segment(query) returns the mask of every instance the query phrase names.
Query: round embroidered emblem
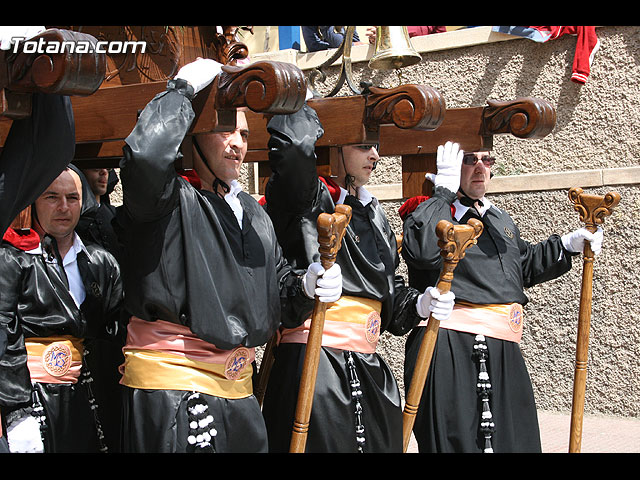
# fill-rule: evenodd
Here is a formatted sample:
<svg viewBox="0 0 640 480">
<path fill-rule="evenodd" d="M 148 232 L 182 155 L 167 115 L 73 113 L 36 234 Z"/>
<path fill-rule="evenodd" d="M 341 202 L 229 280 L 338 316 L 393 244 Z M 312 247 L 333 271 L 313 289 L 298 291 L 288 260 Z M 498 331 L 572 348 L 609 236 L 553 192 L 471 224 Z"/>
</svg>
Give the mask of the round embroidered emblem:
<svg viewBox="0 0 640 480">
<path fill-rule="evenodd" d="M 511 239 L 514 238 L 514 234 L 509 228 L 505 226 L 504 228 L 504 232 L 507 237 Z"/>
<path fill-rule="evenodd" d="M 521 331 L 523 327 L 523 315 L 522 306 L 519 304 L 515 304 L 511 306 L 509 314 L 509 326 L 513 332 L 517 333 Z"/>
<path fill-rule="evenodd" d="M 227 379 L 231 380 L 235 380 L 239 377 L 241 373 L 246 367 L 249 362 L 249 350 L 244 347 L 239 347 L 231 352 L 226 361 L 224 374 Z"/>
<path fill-rule="evenodd" d="M 42 355 L 42 363 L 46 372 L 55 377 L 60 377 L 66 374 L 70 368 L 72 359 L 72 355 L 70 347 L 64 343 L 54 342 L 45 349 Z"/>
<path fill-rule="evenodd" d="M 366 340 L 370 343 L 376 343 L 379 337 L 380 331 L 381 319 L 380 315 L 377 311 L 373 311 L 368 315 L 365 327 L 365 332 Z"/>
</svg>

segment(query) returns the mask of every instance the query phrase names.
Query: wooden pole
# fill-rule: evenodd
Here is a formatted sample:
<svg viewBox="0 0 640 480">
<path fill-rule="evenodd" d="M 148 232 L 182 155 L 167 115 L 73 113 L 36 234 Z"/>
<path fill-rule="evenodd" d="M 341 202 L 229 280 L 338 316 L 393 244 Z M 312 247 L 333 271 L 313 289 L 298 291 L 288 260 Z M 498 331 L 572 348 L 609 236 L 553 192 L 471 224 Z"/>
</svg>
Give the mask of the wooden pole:
<svg viewBox="0 0 640 480">
<path fill-rule="evenodd" d="M 290 448 L 290 453 L 304 453 L 310 420 L 321 347 L 325 316 L 327 305 L 316 297 L 309 331 L 299 389 Z M 322 213 L 318 218 L 317 223 L 320 257 L 321 263 L 326 272 L 334 263 L 343 237 L 351 217 L 351 207 L 344 205 L 337 205 L 335 214 Z"/>
<path fill-rule="evenodd" d="M 436 227 L 436 232 L 439 239 L 438 244 L 441 249 L 441 254 L 444 258 L 444 265 L 437 284 L 437 289 L 443 294 L 450 290 L 454 271 L 460 259 L 464 257 L 466 249 L 476 243 L 483 230 L 483 223 L 476 219 L 470 219 L 467 225 L 455 225 L 445 220 L 441 220 Z M 409 388 L 403 414 L 403 436 L 404 452 L 407 451 L 413 427 L 426 380 L 437 338 L 440 321 L 430 315 L 418 354 L 415 368 Z"/>
<path fill-rule="evenodd" d="M 592 288 L 594 255 L 591 249 L 589 242 L 585 242 L 583 253 L 583 267 L 579 310 L 577 340 L 570 430 L 569 453 L 579 453 L 581 449 L 582 430 L 587 372 L 589 336 L 592 300 Z M 576 187 L 569 190 L 569 198 L 574 204 L 574 209 L 579 212 L 581 221 L 585 223 L 586 229 L 593 233 L 597 230 L 597 226 L 603 223 L 605 217 L 611 215 L 613 208 L 620 202 L 620 195 L 616 192 L 610 192 L 604 196 L 584 194 L 582 189 Z"/>
</svg>

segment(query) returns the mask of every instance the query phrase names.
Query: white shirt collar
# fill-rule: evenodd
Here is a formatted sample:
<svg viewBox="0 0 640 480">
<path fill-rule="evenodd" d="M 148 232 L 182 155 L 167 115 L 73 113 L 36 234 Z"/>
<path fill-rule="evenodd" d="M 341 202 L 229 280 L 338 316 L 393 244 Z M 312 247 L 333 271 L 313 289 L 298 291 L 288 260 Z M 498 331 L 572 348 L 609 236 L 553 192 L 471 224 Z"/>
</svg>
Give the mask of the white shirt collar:
<svg viewBox="0 0 640 480">
<path fill-rule="evenodd" d="M 367 190 L 362 186 L 358 188 L 358 200 L 365 206 L 369 204 L 369 203 L 373 201 L 377 202 L 377 199 Z M 343 187 L 340 187 L 340 196 L 336 204 L 340 204 L 344 203 L 344 201 L 348 193 Z"/>
<path fill-rule="evenodd" d="M 78 308 L 84 300 L 86 295 L 78 267 L 77 262 L 77 256 L 83 250 L 88 256 L 88 252 L 84 244 L 75 231 L 73 231 L 74 238 L 72 246 L 62 260 L 63 266 L 57 265 L 57 258 L 48 259 L 45 255 L 45 262 L 56 264 L 58 269 L 62 267 L 65 271 L 69 284 L 69 291 Z M 37 247 L 26 252 L 32 254 L 42 254 L 43 251 L 40 243 Z"/>
<path fill-rule="evenodd" d="M 242 191 L 242 186 L 238 181 L 234 179 L 229 183 L 230 190 L 225 196 L 224 198 L 231 208 L 232 209 L 240 227 L 242 228 L 243 210 L 240 202 L 238 198 L 239 193 Z"/>
<path fill-rule="evenodd" d="M 88 254 L 85 246 L 78 234 L 74 230 L 73 234 L 74 236 L 74 240 L 71 248 L 65 257 L 65 260 L 69 254 L 69 252 L 73 251 L 72 256 L 70 261 L 73 261 L 77 256 L 77 255 L 81 250 Z M 26 253 L 33 254 L 42 254 L 42 247 L 40 242 L 38 246 L 33 249 L 26 251 Z M 70 263 L 63 259 L 64 264 Z"/>
<path fill-rule="evenodd" d="M 63 259 L 63 266 L 67 267 L 66 266 L 76 260 L 78 253 L 84 251 L 88 256 L 88 252 L 84 244 L 76 232 L 74 231 L 73 236 L 74 234 L 74 239 L 73 243 L 71 247 Z"/>
<path fill-rule="evenodd" d="M 455 208 L 455 213 L 454 218 L 458 221 L 461 219 L 470 207 L 461 204 L 458 198 L 453 204 Z M 491 208 L 492 204 L 485 196 L 480 199 L 483 203 L 483 206 L 478 209 L 478 213 L 482 218 L 486 212 Z"/>
<path fill-rule="evenodd" d="M 225 196 L 231 195 L 232 196 L 237 197 L 240 192 L 242 191 L 242 187 L 240 183 L 236 180 L 234 179 L 229 183 L 230 190 Z"/>
</svg>

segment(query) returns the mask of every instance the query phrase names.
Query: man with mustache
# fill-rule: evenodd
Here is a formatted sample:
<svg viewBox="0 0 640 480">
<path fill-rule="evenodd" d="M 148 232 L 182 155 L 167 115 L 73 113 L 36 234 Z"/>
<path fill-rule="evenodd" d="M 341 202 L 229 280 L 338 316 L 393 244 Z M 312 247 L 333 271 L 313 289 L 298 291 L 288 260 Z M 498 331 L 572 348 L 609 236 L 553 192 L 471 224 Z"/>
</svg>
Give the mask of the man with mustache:
<svg viewBox="0 0 640 480">
<path fill-rule="evenodd" d="M 118 324 L 122 294 L 119 266 L 113 256 L 100 247 L 83 243 L 75 231 L 82 205 L 82 188 L 80 178 L 73 169 L 66 169 L 45 189 L 32 206 L 33 230 L 27 234 L 10 229 L 5 233 L 0 251 L 0 320 L 8 331 L 8 347 L 0 362 L 0 407 L 6 423 L 7 438 L 12 452 L 93 452 L 106 451 L 100 417 L 100 405 L 96 405 L 92 392 L 92 378 L 84 360 L 84 340 L 92 338 L 115 338 L 123 327 Z"/>
<path fill-rule="evenodd" d="M 199 59 L 181 68 L 174 80 L 144 108 L 132 133 L 127 138 L 120 172 L 123 189 L 123 209 L 117 216 L 122 227 L 125 255 L 122 263 L 126 289 L 125 299 L 129 322 L 122 382 L 125 392 L 123 428 L 125 452 L 200 452 L 243 453 L 267 452 L 267 436 L 263 418 L 252 387 L 255 347 L 266 344 L 280 324 L 281 312 L 301 303 L 312 306 L 315 293 L 330 300 L 342 290 L 339 270 L 334 269 L 318 275 L 306 275 L 307 264 L 295 270 L 284 259 L 270 220 L 256 200 L 242 190 L 237 178 L 248 147 L 249 130 L 245 113 L 238 109 L 235 131 L 199 134 L 193 138 L 194 172 L 176 172 L 175 162 L 181 154 L 180 147 L 195 117 L 191 100 L 220 73 L 221 64 L 209 59 Z"/>
<path fill-rule="evenodd" d="M 436 346 L 414 428 L 420 452 L 540 452 L 541 446 L 533 389 L 519 346 L 523 325 L 523 307 L 529 301 L 523 289 L 558 277 L 571 269 L 571 257 L 582 251 L 586 239 L 595 253 L 600 252 L 603 231 L 592 234 L 583 228 L 563 236 L 553 234 L 546 240 L 533 244 L 521 239 L 518 228 L 509 215 L 494 205 L 485 197 L 495 159 L 488 151 L 463 152 L 456 143 L 448 142 L 437 150 L 437 175 L 428 175 L 435 185 L 433 197 L 419 204 L 413 212 L 404 212 L 402 253 L 408 267 L 410 285 L 419 289 L 437 282 L 443 262 L 436 234 L 436 224 L 443 219 L 456 224 L 466 224 L 471 217 L 482 220 L 484 229 L 475 246 L 468 248 L 455 270 L 451 290 L 455 295 L 456 303 L 450 318 L 440 324 Z M 405 364 L 405 384 L 408 390 L 425 327 L 424 323 L 412 331 L 407 341 Z"/>
</svg>

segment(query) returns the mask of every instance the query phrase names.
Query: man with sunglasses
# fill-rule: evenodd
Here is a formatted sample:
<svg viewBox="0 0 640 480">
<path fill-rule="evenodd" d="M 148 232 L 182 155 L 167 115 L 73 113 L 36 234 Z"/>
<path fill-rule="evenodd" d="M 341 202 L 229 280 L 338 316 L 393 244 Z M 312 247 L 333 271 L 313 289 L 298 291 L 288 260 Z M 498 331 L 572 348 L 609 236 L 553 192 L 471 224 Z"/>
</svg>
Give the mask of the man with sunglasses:
<svg viewBox="0 0 640 480">
<path fill-rule="evenodd" d="M 314 398 L 306 446 L 306 453 L 402 452 L 402 418 L 400 393 L 392 371 L 376 351 L 378 340 L 384 331 L 398 336 L 406 333 L 429 314 L 429 308 L 436 309 L 435 315 L 446 315 L 453 306 L 452 301 L 406 287 L 403 278 L 395 273 L 399 263 L 396 238 L 380 204 L 365 188 L 379 159 L 376 146 L 371 144 L 345 145 L 339 148 L 337 170 L 331 178 L 318 176 L 314 143 L 325 133 L 315 111 L 305 104 L 296 114 L 275 116 L 268 124 L 270 165 L 273 173 L 266 187 L 266 206 L 285 256 L 294 268 L 319 260 L 316 221 L 320 213 L 333 213 L 337 204 L 346 204 L 352 208 L 352 216 L 334 265 L 340 267 L 343 277 L 342 297 L 328 304 Z M 263 408 L 271 452 L 288 452 L 312 309 L 301 310 L 294 315 L 284 317 Z"/>
<path fill-rule="evenodd" d="M 484 229 L 476 245 L 469 248 L 455 270 L 451 290 L 455 295 L 455 305 L 451 316 L 441 323 L 433 358 L 414 428 L 420 452 L 541 452 L 541 446 L 535 401 L 531 382 L 519 346 L 523 325 L 523 307 L 529 301 L 523 289 L 558 277 L 570 270 L 572 256 L 582 251 L 585 240 L 589 241 L 594 252 L 599 252 L 602 241 L 602 230 L 593 235 L 583 228 L 563 236 L 553 234 L 546 240 L 533 244 L 521 239 L 518 227 L 507 213 L 494 205 L 485 197 L 495 160 L 488 151 L 464 153 L 456 143 L 446 142 L 437 152 L 437 174 L 428 176 L 434 182 L 434 194 L 405 217 L 402 253 L 408 267 L 410 285 L 418 289 L 436 284 L 443 261 L 435 232 L 437 223 L 444 219 L 456 224 L 466 224 L 470 217 L 483 221 Z M 407 341 L 405 363 L 405 385 L 408 390 L 426 322 L 412 331 Z"/>
</svg>

